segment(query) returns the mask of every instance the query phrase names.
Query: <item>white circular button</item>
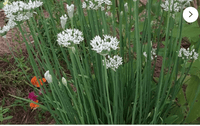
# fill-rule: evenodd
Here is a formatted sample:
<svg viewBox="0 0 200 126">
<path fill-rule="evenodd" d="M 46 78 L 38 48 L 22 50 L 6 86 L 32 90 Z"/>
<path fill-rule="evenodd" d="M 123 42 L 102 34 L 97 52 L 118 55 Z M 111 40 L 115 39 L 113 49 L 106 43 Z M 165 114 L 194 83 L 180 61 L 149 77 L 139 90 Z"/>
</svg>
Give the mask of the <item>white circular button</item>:
<svg viewBox="0 0 200 126">
<path fill-rule="evenodd" d="M 195 22 L 197 19 L 199 15 L 197 9 L 193 7 L 187 7 L 183 12 L 183 17 L 186 22 L 191 23 Z"/>
</svg>

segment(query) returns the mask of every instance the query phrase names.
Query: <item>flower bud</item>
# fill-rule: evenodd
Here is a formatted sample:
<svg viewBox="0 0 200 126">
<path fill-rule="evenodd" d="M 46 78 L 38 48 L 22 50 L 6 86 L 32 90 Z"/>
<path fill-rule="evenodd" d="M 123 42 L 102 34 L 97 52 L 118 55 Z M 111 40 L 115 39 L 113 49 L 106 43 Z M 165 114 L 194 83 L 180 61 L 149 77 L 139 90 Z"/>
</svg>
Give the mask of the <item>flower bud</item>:
<svg viewBox="0 0 200 126">
<path fill-rule="evenodd" d="M 73 16 L 74 10 L 74 4 L 71 4 L 70 7 L 67 3 L 67 9 L 68 15 L 70 18 L 70 20 Z"/>
<path fill-rule="evenodd" d="M 124 4 L 125 12 L 128 12 L 128 3 L 126 3 Z"/>
<path fill-rule="evenodd" d="M 62 79 L 62 83 L 66 86 L 67 86 L 67 82 L 65 78 L 63 76 Z"/>
<path fill-rule="evenodd" d="M 76 50 L 74 47 L 71 47 L 73 53 L 75 54 Z"/>
<path fill-rule="evenodd" d="M 120 15 L 123 16 L 123 11 L 122 12 L 121 10 Z"/>
<path fill-rule="evenodd" d="M 65 29 L 65 25 L 67 20 L 67 15 L 66 14 L 64 15 L 61 17 L 60 16 L 61 24 L 62 28 Z"/>
<path fill-rule="evenodd" d="M 49 70 L 45 72 L 47 73 L 44 74 L 44 76 L 48 83 L 52 83 L 52 77 L 49 73 Z"/>
</svg>

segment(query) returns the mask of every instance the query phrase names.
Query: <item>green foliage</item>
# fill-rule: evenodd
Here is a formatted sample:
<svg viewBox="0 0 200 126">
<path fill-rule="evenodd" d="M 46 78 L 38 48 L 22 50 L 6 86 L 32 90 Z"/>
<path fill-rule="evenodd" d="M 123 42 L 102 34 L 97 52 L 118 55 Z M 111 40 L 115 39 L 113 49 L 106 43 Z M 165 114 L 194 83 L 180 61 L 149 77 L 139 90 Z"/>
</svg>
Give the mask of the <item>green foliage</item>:
<svg viewBox="0 0 200 126">
<path fill-rule="evenodd" d="M 5 97 L 2 102 L 1 100 L 0 113 L 0 120 L 1 124 L 4 120 L 7 120 L 12 119 L 13 116 L 5 116 L 7 117 L 3 116 L 9 111 L 9 108 L 7 107 L 3 107 L 5 103 Z"/>
<path fill-rule="evenodd" d="M 2 9 L 4 5 L 3 4 L 4 1 L 1 1 L 0 4 L 0 9 Z"/>
<path fill-rule="evenodd" d="M 191 43 L 191 44 L 195 44 L 197 41 L 198 43 L 199 35 L 200 28 L 197 22 L 191 23 L 193 24 L 189 24 L 185 22 L 184 21 L 183 28 L 182 37 L 187 37 L 188 39 Z M 178 27 L 173 30 L 173 36 L 172 34 L 173 37 L 177 36 L 178 28 Z"/>
<path fill-rule="evenodd" d="M 195 120 L 199 117 L 200 117 L 200 111 L 199 107 L 200 103 L 199 86 L 200 87 L 199 83 L 200 79 L 196 77 L 191 77 L 191 79 L 188 83 L 187 89 L 186 92 L 187 101 L 189 106 L 190 111 L 189 112 L 185 121 L 187 123 L 193 122 Z M 195 101 L 195 103 L 192 102 Z"/>
<path fill-rule="evenodd" d="M 0 108 L 0 122 L 4 122 L 2 121 L 12 119 L 13 116 L 11 116 L 3 117 L 3 115 L 9 111 L 9 108 L 5 108 L 3 109 L 2 105 Z"/>
<path fill-rule="evenodd" d="M 186 62 L 180 59 L 177 52 L 180 48 L 182 37 L 186 37 L 194 44 L 198 42 L 197 32 L 199 29 L 195 23 L 190 25 L 184 22 L 181 15 L 182 11 L 177 14 L 175 19 L 170 12 L 163 12 L 160 7 L 161 2 L 157 2 L 157 0 L 149 0 L 146 5 L 139 6 L 139 2 L 127 1 L 129 5 L 129 11 L 126 13 L 123 6 L 126 1 L 119 1 L 122 3 L 115 3 L 116 1 L 112 0 L 113 4 L 110 11 L 112 12 L 113 16 L 107 18 L 104 11 L 97 10 L 82 10 L 80 0 L 71 1 L 67 0 L 68 4 L 72 2 L 75 4 L 76 8 L 73 19 L 68 19 L 66 28 L 75 28 L 81 30 L 84 36 L 84 42 L 71 48 L 66 48 L 58 46 L 57 41 L 57 34 L 61 32 L 60 21 L 59 17 L 66 12 L 62 5 L 64 1 L 50 0 L 43 0 L 44 3 L 43 8 L 36 9 L 38 15 L 32 18 L 26 22 L 31 31 L 34 41 L 33 46 L 25 39 L 26 34 L 22 29 L 22 25 L 18 23 L 18 28 L 23 36 L 29 56 L 29 60 L 34 72 L 33 76 L 43 78 L 44 74 L 48 69 L 52 77 L 53 82 L 40 87 L 43 95 L 39 99 L 39 108 L 49 111 L 57 124 L 155 124 L 192 123 L 200 116 L 199 111 L 195 114 L 199 101 L 195 102 L 196 98 L 198 99 L 200 87 L 197 82 L 199 81 L 197 68 L 198 60 L 193 65 L 191 61 Z M 103 36 L 101 35 L 106 34 L 118 37 L 120 42 L 118 50 L 110 52 L 109 55 L 120 55 L 123 59 L 123 64 L 115 71 L 106 68 L 103 64 L 102 60 L 107 58 L 98 54 L 91 49 L 90 42 L 96 35 Z M 162 56 L 162 63 L 159 78 L 154 78 L 155 65 L 156 57 L 151 61 L 151 53 L 152 47 L 151 42 L 158 44 L 156 55 Z M 27 79 L 31 78 L 27 73 L 28 67 L 21 62 L 25 59 L 19 59 L 15 57 L 18 66 L 22 69 Z M 61 81 L 62 76 L 69 80 L 67 86 L 63 85 Z M 144 11 L 146 15 L 144 21 L 140 21 L 139 14 Z M 188 87 L 185 92 L 181 89 L 186 78 Z M 46 10 L 50 16 L 49 18 L 44 18 L 42 10 Z M 26 102 L 31 102 L 33 101 L 14 96 L 12 96 Z M 192 77 L 189 80 L 187 77 L 191 64 L 192 66 L 190 73 Z M 164 48 L 160 48 L 160 43 L 164 43 Z M 143 57 L 143 52 L 147 52 L 147 57 Z M 200 48 L 195 45 L 195 49 Z M 71 86 L 75 86 L 75 91 Z M 38 89 L 34 88 L 38 94 Z M 192 32 L 187 34 L 190 30 Z"/>
<path fill-rule="evenodd" d="M 200 117 L 200 111 L 199 107 L 200 103 L 200 96 L 199 91 L 200 87 L 199 83 L 200 79 L 196 76 L 190 76 L 186 82 L 187 88 L 183 90 L 180 90 L 179 94 L 177 96 L 177 106 L 171 111 L 175 111 L 176 112 L 172 114 L 178 114 L 179 119 L 175 122 L 178 123 L 192 123 Z"/>
</svg>

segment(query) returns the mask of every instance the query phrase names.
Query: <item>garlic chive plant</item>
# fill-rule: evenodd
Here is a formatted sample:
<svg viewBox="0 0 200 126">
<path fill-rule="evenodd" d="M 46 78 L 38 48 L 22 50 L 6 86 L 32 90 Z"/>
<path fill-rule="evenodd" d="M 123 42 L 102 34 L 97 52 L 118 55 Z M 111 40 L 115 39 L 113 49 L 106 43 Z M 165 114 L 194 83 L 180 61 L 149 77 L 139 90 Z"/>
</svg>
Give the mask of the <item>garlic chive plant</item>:
<svg viewBox="0 0 200 126">
<path fill-rule="evenodd" d="M 14 2 L 10 4 L 6 4 L 3 8 L 3 9 L 5 13 L 7 18 L 12 19 L 14 21 L 20 21 L 27 20 L 31 17 L 32 17 L 33 12 L 31 12 L 31 10 L 39 7 L 42 6 L 43 2 L 39 1 L 35 1 L 33 2 L 30 0 L 29 3 L 25 3 L 21 1 Z"/>
<path fill-rule="evenodd" d="M 2 34 L 9 31 L 10 29 L 14 28 L 17 24 L 11 19 L 10 19 L 5 26 L 3 26 L 2 30 L 0 26 L 0 34 Z"/>
<path fill-rule="evenodd" d="M 107 69 L 110 68 L 114 70 L 115 72 L 117 68 L 121 65 L 122 65 L 122 57 L 121 57 L 117 55 L 116 54 L 113 58 L 109 56 L 108 57 L 108 61 L 107 58 L 105 62 L 103 59 L 103 65 L 105 65 Z"/>
<path fill-rule="evenodd" d="M 104 11 L 105 9 L 105 5 L 107 5 L 107 9 L 109 10 L 111 5 L 112 5 L 112 1 L 110 0 L 85 0 L 82 4 L 82 8 L 85 8 L 93 10 L 98 10 L 100 7 L 101 11 Z"/>
<path fill-rule="evenodd" d="M 194 50 L 193 48 L 191 52 L 188 47 L 187 50 L 185 48 L 181 48 L 179 51 L 178 57 L 182 58 L 183 59 L 188 60 L 192 59 L 197 60 L 197 59 L 199 55 L 196 51 L 195 53 L 195 48 Z"/>
<path fill-rule="evenodd" d="M 30 0 L 28 5 L 23 2 L 8 3 L 4 8 L 6 14 L 11 19 L 3 29 L 5 31 L 17 25 L 23 37 L 23 41 L 26 45 L 30 63 L 34 72 L 28 74 L 23 70 L 27 78 L 30 79 L 30 74 L 34 77 L 34 82 L 39 85 L 33 87 L 36 94 L 41 92 L 40 100 L 33 103 L 38 106 L 36 110 L 43 109 L 49 111 L 57 124 L 159 124 L 178 123 L 185 124 L 185 120 L 184 116 L 190 118 L 189 114 L 185 114 L 185 107 L 179 107 L 180 101 L 177 97 L 184 93 L 180 92 L 185 81 L 185 77 L 189 78 L 189 72 L 190 68 L 181 67 L 180 62 L 186 62 L 190 65 L 199 60 L 189 60 L 198 58 L 198 47 L 195 46 L 193 50 L 180 49 L 183 35 L 183 26 L 189 25 L 183 21 L 181 8 L 191 1 L 183 0 L 171 0 L 173 6 L 170 5 L 168 0 L 164 2 L 155 0 L 148 0 L 146 5 L 141 7 L 139 0 L 86 0 L 82 1 L 78 0 L 42 0 L 42 2 L 35 0 Z M 18 22 L 25 21 L 34 40 L 34 44 L 30 44 L 27 33 L 23 31 L 23 24 Z M 162 58 L 160 63 L 161 67 L 157 67 L 152 62 L 152 58 Z M 178 22 L 171 18 L 171 10 L 177 13 Z M 146 17 L 143 22 L 139 16 L 141 12 L 146 12 Z M 30 103 L 34 101 L 13 96 Z M 44 17 L 44 11 L 49 12 L 49 18 Z M 156 28 L 150 24 L 155 19 L 160 19 L 155 21 Z M 159 75 L 154 75 L 155 68 L 159 70 Z M 151 41 L 158 45 L 155 49 L 152 46 Z M 194 97 L 194 104 L 198 94 L 198 90 Z M 38 83 L 45 77 L 46 82 Z M 189 58 L 187 60 L 183 60 L 179 57 Z M 164 48 L 159 47 L 162 41 Z M 190 103 L 187 107 L 192 110 Z M 174 31 L 179 34 L 174 36 Z M 109 12 L 111 16 L 106 16 Z M 196 41 L 196 43 L 200 43 L 200 40 Z M 67 6 L 62 5 L 66 2 Z M 35 16 L 33 12 L 38 13 Z M 183 115 L 179 114 L 183 111 Z M 169 12 L 162 11 L 163 9 Z M 75 10 L 77 14 L 74 14 Z"/>
<path fill-rule="evenodd" d="M 193 0 L 165 0 L 164 3 L 161 4 L 161 7 L 165 10 L 163 11 L 177 12 L 178 12 L 186 6 L 190 5 L 190 2 Z"/>
<path fill-rule="evenodd" d="M 22 21 L 29 20 L 29 18 L 33 16 L 33 9 L 37 8 L 43 5 L 43 2 L 39 1 L 33 1 L 29 0 L 29 3 L 25 3 L 21 1 L 12 2 L 11 5 L 10 3 L 9 5 L 7 0 L 6 3 L 4 7 L 2 8 L 6 16 L 7 19 L 8 17 L 8 21 L 7 25 L 2 28 L 2 30 L 0 27 L 0 34 L 2 34 L 9 31 L 9 30 L 13 28 L 17 25 L 16 22 L 16 21 L 18 22 Z"/>
<path fill-rule="evenodd" d="M 153 58 L 156 57 L 154 58 L 158 57 L 156 55 L 156 49 L 154 48 L 152 48 L 151 53 L 151 60 L 155 59 Z M 146 61 L 147 59 L 147 53 L 145 52 L 143 52 L 144 57 L 145 55 Z"/>
<path fill-rule="evenodd" d="M 92 46 L 92 50 L 93 50 L 100 54 L 104 56 L 108 55 L 108 54 L 112 49 L 115 50 L 118 48 L 119 41 L 118 41 L 116 37 L 113 37 L 109 35 L 103 35 L 104 38 L 103 39 L 99 36 L 98 35 L 94 37 L 91 41 L 90 45 Z"/>
<path fill-rule="evenodd" d="M 67 47 L 73 47 L 75 43 L 76 44 L 80 44 L 80 41 L 81 43 L 84 39 L 83 36 L 83 33 L 77 29 L 67 29 L 63 31 L 57 35 L 57 39 L 58 37 L 57 41 L 60 46 Z"/>
</svg>

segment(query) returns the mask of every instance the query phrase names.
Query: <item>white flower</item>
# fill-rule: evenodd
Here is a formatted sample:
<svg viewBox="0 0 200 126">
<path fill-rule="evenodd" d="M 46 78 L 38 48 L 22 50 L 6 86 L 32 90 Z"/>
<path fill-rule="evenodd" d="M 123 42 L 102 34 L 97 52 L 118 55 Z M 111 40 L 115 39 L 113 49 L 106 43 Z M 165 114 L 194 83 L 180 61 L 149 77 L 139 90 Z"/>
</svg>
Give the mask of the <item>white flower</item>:
<svg viewBox="0 0 200 126">
<path fill-rule="evenodd" d="M 52 77 L 49 73 L 49 70 L 45 72 L 44 76 L 48 83 L 52 83 Z"/>
<path fill-rule="evenodd" d="M 111 5 L 112 5 L 112 2 L 109 0 L 93 0 L 95 1 L 91 0 L 85 0 L 82 4 L 82 8 L 85 8 L 95 10 L 101 9 L 102 11 L 105 10 L 105 6 L 103 5 L 107 5 L 108 10 L 109 10 Z"/>
<path fill-rule="evenodd" d="M 122 57 L 121 57 L 117 55 L 115 55 L 112 59 L 109 55 L 108 57 L 108 61 L 106 58 L 106 67 L 107 69 L 110 68 L 114 70 L 115 72 L 117 68 L 121 65 L 122 65 Z M 105 61 L 103 59 L 103 65 L 105 65 Z"/>
<path fill-rule="evenodd" d="M 197 52 L 196 53 L 194 48 L 191 52 L 188 47 L 187 50 L 185 48 L 181 48 L 179 51 L 178 57 L 182 58 L 181 57 L 183 58 L 181 59 L 184 59 L 189 60 L 187 59 L 192 59 L 196 60 L 198 58 L 199 54 Z"/>
<path fill-rule="evenodd" d="M 193 59 L 196 60 L 198 59 L 199 54 L 195 52 L 194 51 Z"/>
<path fill-rule="evenodd" d="M 24 13 L 26 14 L 18 13 L 18 15 L 16 15 L 15 20 L 16 21 L 22 21 L 29 20 L 29 18 L 33 16 L 33 13 L 28 12 Z"/>
<path fill-rule="evenodd" d="M 62 28 L 65 29 L 65 25 L 67 20 L 67 15 L 65 15 L 67 14 L 63 15 L 60 17 L 61 23 Z"/>
<path fill-rule="evenodd" d="M 145 52 L 143 52 L 143 54 L 147 59 L 147 53 Z"/>
<path fill-rule="evenodd" d="M 104 11 L 105 9 L 105 7 L 101 7 L 101 11 Z"/>
<path fill-rule="evenodd" d="M 117 47 L 119 43 L 119 42 L 116 37 L 113 37 L 108 35 L 104 35 L 103 34 L 104 38 L 103 40 L 100 36 L 96 36 L 93 40 L 92 39 L 90 45 L 92 46 L 92 50 L 93 50 L 100 54 L 105 56 L 105 55 L 109 54 L 108 53 L 111 49 L 115 50 L 119 47 Z"/>
<path fill-rule="evenodd" d="M 70 19 L 73 17 L 74 9 L 74 4 L 71 4 L 70 7 L 67 3 L 67 9 L 68 15 Z"/>
<path fill-rule="evenodd" d="M 178 12 L 182 9 L 188 4 L 191 3 L 189 2 L 193 0 L 171 0 L 171 5 L 170 2 L 169 4 L 170 0 L 165 0 L 165 2 L 161 4 L 161 7 L 165 10 L 163 11 L 177 12 Z M 170 7 L 169 5 L 170 3 Z"/>
<path fill-rule="evenodd" d="M 63 31 L 56 36 L 58 37 L 57 41 L 60 46 L 67 47 L 73 47 L 74 44 L 81 44 L 79 43 L 85 39 L 81 36 L 83 36 L 83 33 L 77 29 L 67 29 Z"/>
<path fill-rule="evenodd" d="M 155 59 L 153 58 L 156 57 L 154 58 L 158 57 L 156 55 L 156 48 L 152 48 L 151 53 L 151 60 Z M 146 58 L 147 61 L 147 53 L 145 52 L 143 52 L 143 54 Z"/>
<path fill-rule="evenodd" d="M 67 85 L 67 81 L 63 76 L 62 78 L 62 82 L 66 87 Z"/>
</svg>

